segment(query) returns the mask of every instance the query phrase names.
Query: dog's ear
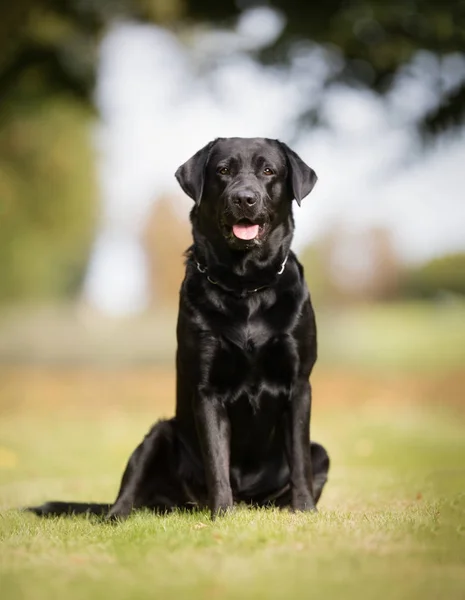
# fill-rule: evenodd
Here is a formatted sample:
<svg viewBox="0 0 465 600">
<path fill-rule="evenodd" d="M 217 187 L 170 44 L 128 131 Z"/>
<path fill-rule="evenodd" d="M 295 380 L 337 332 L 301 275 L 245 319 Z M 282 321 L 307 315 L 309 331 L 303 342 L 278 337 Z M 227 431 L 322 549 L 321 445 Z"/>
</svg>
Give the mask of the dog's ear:
<svg viewBox="0 0 465 600">
<path fill-rule="evenodd" d="M 189 196 L 199 205 L 202 197 L 204 185 L 205 171 L 211 150 L 216 140 L 209 143 L 197 152 L 187 161 L 177 169 L 175 176 L 183 191 Z"/>
<path fill-rule="evenodd" d="M 288 166 L 290 180 L 294 197 L 300 207 L 302 199 L 310 193 L 317 181 L 317 176 L 314 170 L 310 167 L 292 150 L 283 142 L 278 142 L 286 155 Z"/>
</svg>

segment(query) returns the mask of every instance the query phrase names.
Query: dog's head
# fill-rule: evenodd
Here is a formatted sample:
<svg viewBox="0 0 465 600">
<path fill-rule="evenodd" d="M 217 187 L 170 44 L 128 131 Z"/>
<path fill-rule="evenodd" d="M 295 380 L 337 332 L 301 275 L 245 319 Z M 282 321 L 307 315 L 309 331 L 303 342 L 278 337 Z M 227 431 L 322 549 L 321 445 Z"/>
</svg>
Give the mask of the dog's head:
<svg viewBox="0 0 465 600">
<path fill-rule="evenodd" d="M 315 172 L 293 151 L 285 144 L 276 140 L 260 138 L 218 138 L 200 150 L 176 171 L 176 177 L 181 187 L 197 204 L 193 211 L 200 226 L 216 227 L 231 248 L 247 250 L 264 243 L 274 228 L 288 219 L 292 213 L 292 199 L 300 204 L 302 199 L 309 194 L 318 179 Z"/>
</svg>

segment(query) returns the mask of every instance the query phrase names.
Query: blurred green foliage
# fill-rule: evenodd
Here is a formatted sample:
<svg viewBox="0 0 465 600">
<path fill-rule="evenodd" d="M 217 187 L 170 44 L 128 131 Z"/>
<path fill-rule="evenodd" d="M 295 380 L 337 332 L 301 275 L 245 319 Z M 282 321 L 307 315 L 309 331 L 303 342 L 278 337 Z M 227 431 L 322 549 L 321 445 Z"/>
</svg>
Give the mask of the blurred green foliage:
<svg viewBox="0 0 465 600">
<path fill-rule="evenodd" d="M 415 268 L 410 268 L 404 275 L 401 291 L 402 295 L 408 297 L 433 299 L 444 293 L 454 294 L 465 296 L 465 253 L 457 253 L 435 258 L 428 262 Z"/>
<path fill-rule="evenodd" d="M 282 31 L 268 46 L 254 50 L 255 57 L 266 64 L 285 65 L 296 48 L 312 49 L 316 43 L 325 48 L 334 66 L 324 88 L 340 83 L 367 87 L 380 93 L 386 92 L 398 75 L 406 72 L 408 62 L 420 49 L 436 57 L 422 76 L 437 80 L 438 103 L 417 124 L 433 133 L 465 122 L 465 79 L 453 86 L 447 85 L 442 58 L 465 57 L 465 0 L 429 0 L 380 2 L 373 0 L 329 0 L 323 3 L 303 2 L 299 0 L 225 0 L 221 2 L 214 0 L 16 0 L 2 6 L 0 25 L 0 252 L 3 276 L 0 281 L 0 302 L 73 295 L 80 286 L 90 248 L 95 220 L 95 191 L 91 151 L 86 130 L 91 119 L 99 42 L 111 23 L 126 19 L 169 26 L 177 31 L 200 24 L 231 26 L 247 8 L 264 5 L 274 8 L 284 16 Z M 318 119 L 325 97 L 324 90 L 301 117 L 307 124 Z"/>
<path fill-rule="evenodd" d="M 388 2 L 377 0 L 329 0 L 317 3 L 298 0 L 172 0 L 18 0 L 3 7 L 0 25 L 0 94 L 4 95 L 6 91 L 33 70 L 37 76 L 36 84 L 47 94 L 70 93 L 90 103 L 95 78 L 96 56 L 99 41 L 107 26 L 116 20 L 129 19 L 175 27 L 205 23 L 230 27 L 245 9 L 264 5 L 275 9 L 284 17 L 282 31 L 267 46 L 254 50 L 255 56 L 266 64 L 286 64 L 296 47 L 310 49 L 314 43 L 326 49 L 334 65 L 326 83 L 327 87 L 339 83 L 368 87 L 380 93 L 388 92 L 397 75 L 409 73 L 408 63 L 418 51 L 429 53 L 438 60 L 429 60 L 419 75 L 429 81 L 433 78 L 438 97 L 430 112 L 420 117 L 419 127 L 434 132 L 465 123 L 465 77 L 450 86 L 451 63 L 446 67 L 443 58 L 465 58 L 465 0 L 392 0 Z M 319 98 L 311 97 L 305 118 L 318 120 L 325 97 L 324 92 Z"/>
<path fill-rule="evenodd" d="M 356 265 L 349 259 L 343 264 L 334 265 L 334 257 L 347 240 L 344 231 L 331 231 L 303 249 L 300 255 L 315 306 L 321 308 L 371 301 L 410 300 L 428 300 L 441 299 L 448 295 L 455 295 L 465 297 L 465 253 L 449 254 L 432 259 L 419 265 L 407 266 L 398 258 L 388 238 L 384 239 L 379 233 L 388 233 L 374 229 L 355 236 L 358 241 L 371 237 L 371 244 L 365 247 L 365 251 L 370 254 L 373 270 L 365 272 L 364 278 L 356 279 Z"/>
<path fill-rule="evenodd" d="M 304 268 L 305 277 L 311 293 L 312 301 L 316 309 L 323 307 L 328 304 L 333 304 L 338 294 L 335 288 L 335 284 L 330 275 L 323 251 L 320 244 L 310 244 L 305 247 L 299 255 L 299 259 Z"/>
<path fill-rule="evenodd" d="M 93 158 L 88 139 L 88 114 L 82 107 L 69 100 L 54 99 L 47 102 L 34 103 L 31 108 L 25 104 L 17 105 L 14 111 L 2 115 L 0 131 L 0 253 L 2 264 L 2 275 L 0 279 L 0 302 L 36 300 L 54 297 L 65 297 L 74 295 L 80 287 L 93 238 L 96 209 Z"/>
</svg>

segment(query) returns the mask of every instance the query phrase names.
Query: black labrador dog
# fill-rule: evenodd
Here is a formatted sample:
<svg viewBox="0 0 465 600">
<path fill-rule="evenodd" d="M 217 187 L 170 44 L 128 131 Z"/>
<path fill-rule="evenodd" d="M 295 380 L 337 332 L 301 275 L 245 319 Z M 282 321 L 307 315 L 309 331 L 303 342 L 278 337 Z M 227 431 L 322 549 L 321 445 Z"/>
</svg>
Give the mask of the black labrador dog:
<svg viewBox="0 0 465 600">
<path fill-rule="evenodd" d="M 177 398 L 175 418 L 157 422 L 130 457 L 116 501 L 112 505 L 59 502 L 51 502 L 29 509 L 39 515 L 92 513 L 115 519 L 127 517 L 134 509 L 147 508 L 157 511 L 209 507 L 213 518 L 241 502 L 258 507 L 272 505 L 302 511 L 314 510 L 328 476 L 329 458 L 323 446 L 310 442 L 311 387 L 308 380 L 317 355 L 315 317 L 301 266 L 290 247 L 294 228 L 292 209 L 293 198 L 299 205 L 317 181 L 316 173 L 283 142 L 260 138 L 220 138 L 206 145 L 176 171 L 176 177 L 184 192 L 195 201 L 191 216 L 194 243 L 187 252 L 186 273 L 181 289 L 177 334 Z"/>
</svg>

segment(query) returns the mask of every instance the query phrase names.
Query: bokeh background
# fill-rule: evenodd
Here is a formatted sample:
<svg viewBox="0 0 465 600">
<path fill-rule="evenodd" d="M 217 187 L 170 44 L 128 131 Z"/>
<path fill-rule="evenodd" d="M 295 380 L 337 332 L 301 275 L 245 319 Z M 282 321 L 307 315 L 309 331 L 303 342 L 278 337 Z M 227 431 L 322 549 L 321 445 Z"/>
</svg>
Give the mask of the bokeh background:
<svg viewBox="0 0 465 600">
<path fill-rule="evenodd" d="M 464 1 L 377 2 L 373 0 L 329 0 L 325 2 L 230 0 L 18 0 L 3 7 L 0 27 L 0 405 L 4 424 L 0 458 L 5 504 L 16 502 L 22 494 L 35 497 L 33 456 L 64 422 L 68 438 L 73 437 L 72 416 L 94 410 L 108 436 L 102 440 L 110 456 L 114 448 L 125 456 L 154 417 L 173 413 L 175 322 L 184 251 L 190 242 L 189 199 L 184 197 L 173 176 L 176 167 L 214 136 L 276 136 L 294 147 L 319 175 L 318 186 L 295 212 L 297 227 L 294 246 L 304 265 L 319 319 L 320 358 L 315 374 L 315 419 L 329 417 L 336 405 L 341 411 L 382 405 L 403 419 L 399 406 L 414 405 L 419 413 L 454 410 L 463 418 L 465 375 L 465 12 Z M 79 464 L 79 437 L 75 438 L 75 457 L 44 454 L 41 465 Z M 376 451 L 368 431 L 353 446 L 361 459 Z M 27 491 L 8 486 L 26 464 L 31 483 Z M 136 434 L 130 427 L 143 412 Z"/>
<path fill-rule="evenodd" d="M 172 176 L 177 166 L 214 136 L 277 136 L 292 145 L 319 174 L 318 187 L 295 214 L 297 223 L 295 246 L 303 261 L 321 321 L 321 361 L 422 368 L 448 364 L 458 368 L 463 358 L 463 296 L 465 292 L 465 105 L 464 2 L 419 2 L 331 1 L 320 6 L 299 2 L 124 0 L 17 1 L 4 8 L 0 30 L 0 252 L 3 272 L 0 281 L 0 359 L 2 363 L 59 365 L 173 362 L 175 313 L 182 270 L 182 253 L 191 239 L 187 216 L 190 204 Z"/>
</svg>

